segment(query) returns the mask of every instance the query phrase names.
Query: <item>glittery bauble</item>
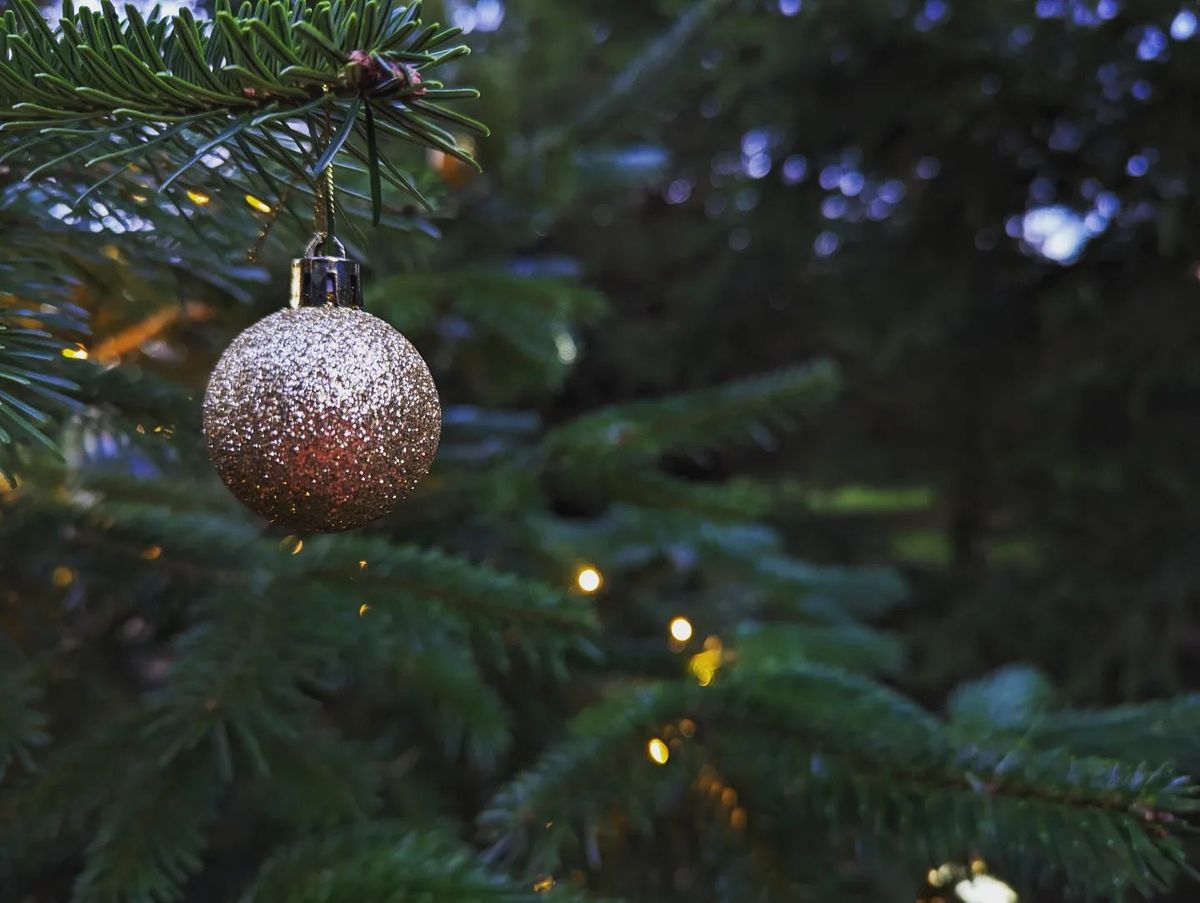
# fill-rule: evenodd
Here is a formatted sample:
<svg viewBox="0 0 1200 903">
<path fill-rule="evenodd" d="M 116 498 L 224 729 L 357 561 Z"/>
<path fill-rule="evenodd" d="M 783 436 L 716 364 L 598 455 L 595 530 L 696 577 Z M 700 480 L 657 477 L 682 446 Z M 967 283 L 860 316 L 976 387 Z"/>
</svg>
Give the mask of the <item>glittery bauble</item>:
<svg viewBox="0 0 1200 903">
<path fill-rule="evenodd" d="M 256 323 L 236 337 L 214 368 L 204 399 L 204 431 L 211 460 L 227 486 L 247 506 L 270 521 L 304 532 L 330 532 L 360 527 L 387 513 L 414 488 L 432 464 L 440 436 L 441 408 L 429 369 L 410 342 L 390 325 L 359 308 L 320 306 L 281 310 Z"/>
</svg>

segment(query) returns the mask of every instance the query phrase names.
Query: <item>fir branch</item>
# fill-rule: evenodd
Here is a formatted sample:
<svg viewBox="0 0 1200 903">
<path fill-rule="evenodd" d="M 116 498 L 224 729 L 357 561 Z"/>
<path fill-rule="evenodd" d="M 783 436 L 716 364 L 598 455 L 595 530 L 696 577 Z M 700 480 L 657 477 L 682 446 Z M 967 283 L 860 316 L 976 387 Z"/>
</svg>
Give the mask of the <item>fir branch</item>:
<svg viewBox="0 0 1200 903">
<path fill-rule="evenodd" d="M 461 846 L 438 834 L 417 832 L 400 824 L 376 823 L 306 841 L 288 847 L 270 859 L 242 898 L 242 903 L 322 903 L 331 899 L 375 903 L 400 899 L 435 900 L 439 903 L 538 903 L 543 900 L 582 900 L 580 896 L 559 890 L 539 894 L 529 885 L 523 888 L 480 867 Z"/>
<path fill-rule="evenodd" d="M 818 626 L 778 623 L 750 623 L 739 630 L 734 637 L 739 669 L 761 669 L 768 674 L 785 666 L 812 663 L 828 665 L 856 673 L 894 675 L 902 671 L 906 660 L 905 649 L 899 641 L 888 634 L 853 624 Z"/>
<path fill-rule="evenodd" d="M 556 148 L 582 127 L 601 121 L 612 111 L 629 102 L 631 96 L 655 80 L 656 76 L 675 59 L 680 52 L 696 34 L 730 4 L 728 0 L 698 0 L 673 21 L 670 28 L 651 42 L 619 72 L 605 88 L 579 110 L 573 118 L 535 137 L 533 145 L 535 153 L 544 154 Z"/>
<path fill-rule="evenodd" d="M 623 467 L 629 455 L 656 456 L 669 452 L 709 448 L 749 436 L 763 437 L 770 429 L 790 427 L 800 415 L 822 407 L 832 400 L 840 384 L 838 370 L 830 360 L 818 360 L 807 365 L 713 388 L 656 400 L 609 406 L 600 412 L 583 416 L 550 432 L 545 439 L 549 452 L 566 460 L 571 467 Z"/>
<path fill-rule="evenodd" d="M 34 749 L 46 744 L 49 738 L 46 732 L 47 720 L 36 706 L 40 698 L 40 693 L 32 683 L 27 669 L 10 667 L 0 671 L 0 784 L 4 781 L 8 768 L 14 761 L 25 771 L 34 770 Z"/>
<path fill-rule="evenodd" d="M 1097 755 L 1177 763 L 1180 767 L 1193 771 L 1200 769 L 1200 694 L 1189 694 L 1175 699 L 1118 706 L 1111 709 L 1060 711 L 1031 718 L 1023 732 L 1031 743 L 1041 747 L 1066 748 Z"/>
<path fill-rule="evenodd" d="M 76 410 L 81 406 L 71 394 L 79 385 L 61 373 L 63 333 L 79 333 L 86 328 L 85 321 L 68 307 L 58 314 L 0 305 L 0 453 L 0 478 L 11 476 L 4 464 L 12 455 L 11 446 L 19 442 L 35 444 L 56 452 L 56 446 L 46 431 L 53 420 L 44 408 Z"/>
<path fill-rule="evenodd" d="M 213 643 L 225 652 L 202 656 L 208 667 L 219 667 L 249 630 L 299 629 L 288 625 L 288 614 L 296 604 L 329 618 L 358 620 L 364 605 L 374 612 L 373 629 L 379 629 L 378 615 L 394 618 L 399 637 L 429 638 L 429 630 L 453 627 L 455 640 L 479 662 L 506 672 L 516 656 L 534 669 L 557 680 L 565 679 L 571 659 L 598 659 L 594 638 L 597 622 L 592 604 L 544 583 L 491 569 L 448 554 L 359 535 L 315 536 L 295 545 L 296 555 L 280 549 L 278 539 L 264 538 L 259 528 L 232 513 L 228 516 L 202 495 L 194 504 L 154 482 L 107 480 L 94 485 L 106 488 L 107 498 L 84 492 L 73 499 L 33 494 L 21 500 L 21 511 L 36 511 L 52 521 L 78 524 L 82 512 L 90 529 L 73 533 L 75 544 L 103 560 L 117 555 L 134 562 L 148 546 L 161 547 L 161 556 L 137 567 L 168 571 L 186 580 L 180 584 L 208 590 L 217 585 L 225 592 L 253 600 L 236 607 L 250 615 L 270 620 L 270 624 L 231 624 Z M 245 663 L 271 677 L 271 663 L 266 659 L 246 658 Z M 327 647 L 308 653 L 307 661 L 324 661 L 337 650 Z M 345 620 L 331 628 L 329 637 L 347 637 Z M 295 634 L 296 643 L 307 643 L 306 634 Z"/>
<path fill-rule="evenodd" d="M 447 755 L 453 757 L 463 754 L 477 768 L 489 771 L 509 748 L 512 740 L 511 715 L 499 695 L 460 643 L 423 641 L 404 656 L 398 675 L 405 697 L 421 715 L 431 723 L 434 735 L 438 736 Z"/>
<path fill-rule="evenodd" d="M 606 498 L 654 510 L 678 510 L 719 520 L 754 520 L 767 514 L 774 507 L 775 498 L 771 487 L 759 482 L 737 479 L 721 484 L 696 482 L 669 476 L 654 470 L 624 470 L 618 473 L 606 468 L 596 472 L 596 479 L 585 484 L 589 493 L 603 493 Z"/>
<path fill-rule="evenodd" d="M 1032 665 L 1014 664 L 997 669 L 981 678 L 959 685 L 951 694 L 947 705 L 951 726 L 968 736 L 982 732 L 1011 734 L 1012 742 L 1042 749 L 1067 749 L 1077 753 L 1128 760 L 1171 763 L 1193 773 L 1200 767 L 1200 694 L 1189 694 L 1171 699 L 1128 704 L 1105 709 L 1063 710 L 1055 707 L 1055 693 L 1048 677 Z"/>
<path fill-rule="evenodd" d="M 613 698 L 581 716 L 573 725 L 571 738 L 545 754 L 536 765 L 501 791 L 480 820 L 486 831 L 508 846 L 553 844 L 552 857 L 563 847 L 563 837 L 543 838 L 535 827 L 547 823 L 581 826 L 603 804 L 631 806 L 630 818 L 646 819 L 661 794 L 610 796 L 618 779 L 644 787 L 634 776 L 646 770 L 644 743 L 668 722 L 685 715 L 703 728 L 697 740 L 718 768 L 750 787 L 789 788 L 784 798 L 763 799 L 765 817 L 792 818 L 797 813 L 865 834 L 898 850 L 907 862 L 943 861 L 958 850 L 976 848 L 1025 870 L 1058 872 L 1072 887 L 1103 893 L 1127 883 L 1140 892 L 1162 889 L 1181 873 L 1189 873 L 1179 836 L 1180 827 L 1198 808 L 1193 784 L 1166 767 L 1150 769 L 1110 759 L 956 743 L 935 718 L 902 697 L 867 680 L 822 666 L 793 663 L 733 670 L 706 688 L 664 685 Z M 704 759 L 676 753 L 683 769 Z M 1065 846 L 1053 842 L 1060 835 L 1075 839 Z"/>
<path fill-rule="evenodd" d="M 486 134 L 484 126 L 442 105 L 440 101 L 475 96 L 472 90 L 446 87 L 427 73 L 467 51 L 462 45 L 449 46 L 458 29 L 420 26 L 418 0 L 403 7 L 381 10 L 377 0 L 333 4 L 308 0 L 278 0 L 234 13 L 229 0 L 218 0 L 212 21 L 197 21 L 186 8 L 168 20 L 154 12 L 146 19 L 130 5 L 122 18 L 108 0 L 98 10 L 76 9 L 66 0 L 58 28 L 50 29 L 33 0 L 18 0 L 0 27 L 0 135 L 0 150 L 30 165 L 29 178 L 70 165 L 91 167 L 99 180 L 114 178 L 132 164 L 160 163 L 159 189 L 165 190 L 196 165 L 219 152 L 248 179 L 254 178 L 264 162 L 247 155 L 248 141 L 263 145 L 269 155 L 288 158 L 293 141 L 317 164 L 300 173 L 314 189 L 325 164 L 344 150 L 367 160 L 373 172 L 381 169 L 379 142 L 358 139 L 356 129 L 371 116 L 423 146 L 449 153 L 475 166 L 473 159 L 437 121 Z M 321 144 L 318 116 L 330 115 L 339 124 L 329 145 Z M 380 182 L 372 179 L 372 206 L 381 209 Z M 398 186 L 425 203 L 411 183 Z M 304 122 L 302 137 L 287 121 Z"/>
<path fill-rule="evenodd" d="M 488 361 L 501 354 L 512 363 L 500 373 L 488 371 L 486 383 L 480 386 L 480 392 L 501 403 L 558 386 L 570 370 L 577 352 L 574 328 L 596 322 L 606 310 L 606 302 L 597 292 L 572 279 L 542 277 L 530 278 L 514 272 L 476 267 L 449 274 L 425 273 L 396 276 L 374 284 L 368 292 L 368 306 L 406 334 L 428 330 L 446 318 L 460 319 L 471 327 L 456 342 L 464 370 L 474 370 L 474 361 Z"/>
<path fill-rule="evenodd" d="M 308 574 L 349 576 L 358 570 L 362 590 L 415 594 L 445 604 L 470 620 L 486 621 L 493 630 L 498 623 L 519 628 L 541 626 L 556 630 L 587 631 L 597 626 L 592 607 L 567 598 L 561 591 L 543 583 L 467 562 L 462 559 L 439 551 L 399 545 L 361 535 L 327 535 L 311 539 L 301 565 Z M 359 561 L 368 561 L 366 568 L 360 567 Z"/>
<path fill-rule="evenodd" d="M 204 830 L 216 815 L 216 794 L 221 784 L 210 756 L 194 753 L 163 769 L 144 762 L 130 770 L 110 802 L 101 813 L 99 825 L 86 853 L 86 864 L 74 887 L 74 903 L 168 903 L 182 898 L 182 886 L 188 875 L 199 871 L 206 842 Z"/>
<path fill-rule="evenodd" d="M 253 794 L 268 815 L 300 829 L 327 829 L 334 826 L 362 821 L 377 811 L 381 803 L 379 770 L 372 761 L 370 749 L 326 728 L 307 726 L 297 738 L 267 738 L 263 750 L 264 757 L 271 765 L 269 772 L 254 783 Z"/>
<path fill-rule="evenodd" d="M 895 570 L 881 567 L 849 567 L 811 563 L 783 554 L 780 535 L 762 524 L 703 520 L 688 512 L 618 505 L 603 517 L 584 522 L 544 518 L 530 520 L 534 538 L 541 544 L 543 553 L 561 561 L 564 567 L 575 563 L 579 548 L 588 548 L 597 562 L 619 563 L 626 570 L 663 557 L 684 571 L 704 566 L 710 582 L 729 580 L 742 587 L 749 583 L 753 589 L 742 591 L 745 608 L 770 615 L 841 624 L 888 611 L 908 598 L 907 584 Z"/>
<path fill-rule="evenodd" d="M 476 819 L 484 836 L 495 844 L 489 855 L 513 858 L 526 851 L 531 861 L 528 871 L 553 870 L 562 866 L 565 851 L 580 846 L 579 836 L 593 833 L 595 822 L 615 809 L 644 824 L 670 787 L 645 759 L 645 744 L 671 716 L 688 711 L 689 688 L 667 684 L 660 684 L 615 695 L 585 710 L 570 723 L 567 737 L 542 754 L 533 766 L 505 784 Z"/>
<path fill-rule="evenodd" d="M 876 617 L 892 609 L 908 597 L 908 587 L 903 577 L 894 569 L 883 567 L 851 567 L 804 562 L 788 556 L 767 554 L 753 563 L 754 575 L 761 580 L 761 588 L 786 607 L 791 599 L 796 608 L 834 621 L 844 621 L 850 618 Z"/>
<path fill-rule="evenodd" d="M 979 679 L 962 683 L 952 691 L 947 702 L 947 714 L 953 727 L 968 736 L 974 732 L 995 734 L 1007 730 L 1019 734 L 1027 729 L 1038 716 L 1050 709 L 1053 693 L 1049 679 L 1038 670 L 1028 665 L 1012 664 L 1001 667 Z"/>
<path fill-rule="evenodd" d="M 0 801 L 0 859 L 10 866 L 30 862 L 41 844 L 80 834 L 93 814 L 110 799 L 112 788 L 121 786 L 144 721 L 140 713 L 126 713 L 88 730 L 68 744 L 56 746 L 33 774 L 7 789 Z"/>
<path fill-rule="evenodd" d="M 117 538 L 127 536 L 142 544 L 172 537 L 171 557 L 191 560 L 201 567 L 205 562 L 250 560 L 275 562 L 270 572 L 278 579 L 299 581 L 308 586 L 343 587 L 353 579 L 355 592 L 386 604 L 406 605 L 405 599 L 425 604 L 436 603 L 481 630 L 496 631 L 511 628 L 562 637 L 572 634 L 584 635 L 597 626 L 592 607 L 546 584 L 492 569 L 436 550 L 400 545 L 362 535 L 328 535 L 309 538 L 303 545 L 303 555 L 280 554 L 277 540 L 264 538 L 259 528 L 244 520 L 211 512 L 187 511 L 115 497 L 103 500 L 83 499 L 101 528 Z M 145 480 L 124 488 L 134 497 L 143 497 Z M 247 585 L 254 585 L 254 575 L 244 576 Z"/>
<path fill-rule="evenodd" d="M 202 743 L 211 745 L 223 776 L 233 777 L 235 753 L 242 752 L 249 770 L 263 775 L 271 770 L 263 748 L 269 741 L 295 741 L 311 724 L 317 703 L 299 688 L 300 680 L 315 673 L 328 654 L 329 633 L 324 629 L 336 615 L 329 606 L 311 607 L 304 618 L 294 617 L 294 588 L 284 581 L 237 598 L 224 593 L 207 598 L 202 619 L 176 641 L 170 680 L 155 696 L 147 711 L 146 742 L 158 751 L 159 760 L 165 762 Z"/>
</svg>

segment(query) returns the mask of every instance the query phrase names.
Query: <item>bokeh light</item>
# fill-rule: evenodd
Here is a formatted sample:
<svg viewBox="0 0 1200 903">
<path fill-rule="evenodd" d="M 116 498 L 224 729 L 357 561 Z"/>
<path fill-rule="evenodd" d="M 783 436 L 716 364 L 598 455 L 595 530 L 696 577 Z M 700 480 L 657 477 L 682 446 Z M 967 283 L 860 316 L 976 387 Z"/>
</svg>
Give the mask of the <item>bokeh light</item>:
<svg viewBox="0 0 1200 903">
<path fill-rule="evenodd" d="M 576 577 L 576 583 L 580 590 L 586 593 L 593 593 L 600 589 L 603 583 L 603 578 L 600 572 L 594 567 L 590 566 L 586 566 L 579 570 Z"/>
<path fill-rule="evenodd" d="M 670 754 L 669 747 L 662 739 L 655 737 L 648 741 L 647 746 L 647 755 L 656 765 L 664 765 L 668 762 Z"/>
<path fill-rule="evenodd" d="M 693 628 L 691 622 L 686 618 L 682 616 L 676 616 L 669 622 L 669 631 L 673 639 L 681 643 L 687 642 L 693 636 Z"/>
</svg>

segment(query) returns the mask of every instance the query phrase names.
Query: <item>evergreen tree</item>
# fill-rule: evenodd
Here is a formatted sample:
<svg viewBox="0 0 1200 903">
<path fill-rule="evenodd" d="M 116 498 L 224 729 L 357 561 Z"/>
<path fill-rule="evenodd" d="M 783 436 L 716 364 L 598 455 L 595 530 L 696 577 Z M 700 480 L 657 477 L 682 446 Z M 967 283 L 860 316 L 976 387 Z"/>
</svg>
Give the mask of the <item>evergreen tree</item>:
<svg viewBox="0 0 1200 903">
<path fill-rule="evenodd" d="M 1003 218 L 1045 174 L 1021 141 L 1043 112 L 995 103 L 1024 97 L 1040 43 L 1073 36 L 1057 92 L 1083 110 L 1098 98 L 1080 89 L 1128 28 L 1154 43 L 1150 24 L 1062 15 L 866 2 L 747 4 L 453 4 L 445 11 L 474 29 L 475 57 L 414 2 L 280 0 L 178 15 L 66 7 L 49 21 L 31 0 L 14 0 L 0 31 L 6 295 L 0 297 L 0 569 L 5 653 L 0 663 L 0 885 L 4 899 L 104 901 L 647 900 L 897 900 L 946 895 L 987 868 L 1023 893 L 1114 899 L 1150 897 L 1191 876 L 1185 842 L 1195 806 L 1196 698 L 1082 709 L 1106 694 L 1057 694 L 1041 671 L 1014 664 L 948 689 L 992 661 L 909 666 L 910 580 L 887 564 L 910 523 L 842 534 L 847 511 L 923 513 L 929 492 L 837 491 L 838 480 L 931 482 L 950 498 L 948 586 L 990 587 L 980 498 L 971 495 L 995 420 L 980 400 L 1011 345 L 992 336 L 991 299 L 1071 278 L 1024 220 L 1026 250 L 1002 240 Z M 241 327 L 283 304 L 282 267 L 314 230 L 313 204 L 368 267 L 367 307 L 408 334 L 432 363 L 447 408 L 439 464 L 411 500 L 380 525 L 347 535 L 287 536 L 241 510 L 213 477 L 200 441 L 198 399 L 213 359 Z M 890 466 L 855 432 L 876 409 L 910 423 Z M 958 419 L 921 413 L 937 383 L 965 372 Z M 954 235 L 925 250 L 929 230 L 953 215 Z M 945 624 L 917 624 L 915 637 L 954 637 Z M 813 294 L 793 311 L 778 302 L 798 286 Z M 1058 447 L 1045 453 L 1070 475 L 1078 461 Z M 1033 376 L 1008 404 L 1027 411 Z M 896 374 L 933 346 L 912 380 Z M 1023 656 L 997 637 L 997 660 Z M 977 90 L 945 111 L 935 100 Z"/>
</svg>

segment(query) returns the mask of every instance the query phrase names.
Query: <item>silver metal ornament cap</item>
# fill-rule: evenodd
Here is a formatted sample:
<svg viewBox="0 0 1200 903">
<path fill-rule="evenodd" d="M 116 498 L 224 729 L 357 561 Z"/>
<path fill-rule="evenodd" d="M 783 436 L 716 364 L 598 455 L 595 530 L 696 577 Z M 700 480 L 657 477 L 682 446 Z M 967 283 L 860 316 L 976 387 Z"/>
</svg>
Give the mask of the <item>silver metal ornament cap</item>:
<svg viewBox="0 0 1200 903">
<path fill-rule="evenodd" d="M 345 256 L 345 249 L 340 241 L 323 233 L 317 233 L 307 245 L 302 258 L 293 260 L 289 306 L 293 308 L 323 306 L 362 308 L 363 302 L 360 264 Z M 317 256 L 318 247 L 322 249 L 330 242 L 335 246 L 337 256 Z"/>
</svg>

